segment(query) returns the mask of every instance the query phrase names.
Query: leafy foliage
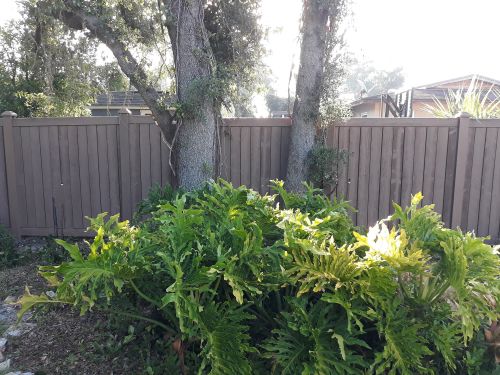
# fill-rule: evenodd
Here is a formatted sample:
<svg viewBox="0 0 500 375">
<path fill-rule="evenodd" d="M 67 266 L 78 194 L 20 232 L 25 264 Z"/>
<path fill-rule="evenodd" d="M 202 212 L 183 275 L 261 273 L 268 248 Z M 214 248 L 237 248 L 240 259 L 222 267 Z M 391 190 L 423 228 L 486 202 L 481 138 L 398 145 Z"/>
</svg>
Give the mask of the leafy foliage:
<svg viewBox="0 0 500 375">
<path fill-rule="evenodd" d="M 461 112 L 466 112 L 476 119 L 491 118 L 500 118 L 500 91 L 492 85 L 488 87 L 483 87 L 483 82 L 473 79 L 467 89 L 461 88 L 457 90 L 449 89 L 445 94 L 444 100 L 433 98 L 434 103 L 430 105 L 426 105 L 425 109 L 435 117 L 448 118 L 454 117 Z"/>
<path fill-rule="evenodd" d="M 148 212 L 135 227 L 103 214 L 91 220 L 91 230 L 96 231 L 88 256 L 76 245 L 59 240 L 71 257 L 71 261 L 41 268 L 41 274 L 55 286 L 56 297 L 24 295 L 22 312 L 36 305 L 48 303 L 69 303 L 83 310 L 100 309 L 155 325 L 172 347 L 165 352 L 167 363 L 179 373 L 221 374 L 402 374 L 491 373 L 494 369 L 493 357 L 489 355 L 480 332 L 500 315 L 498 311 L 500 262 L 492 247 L 473 235 L 445 228 L 431 206 L 420 207 L 421 195 L 413 197 L 411 206 L 404 209 L 396 205 L 393 218 L 378 223 L 364 235 L 356 232 L 349 217 L 349 207 L 345 202 L 331 201 L 309 185 L 304 195 L 288 193 L 277 180 L 272 184 L 279 196 L 263 196 L 244 187 L 235 188 L 222 180 L 193 192 L 161 195 L 152 206 L 147 202 Z M 286 207 L 281 209 L 277 199 Z"/>
<path fill-rule="evenodd" d="M 22 20 L 13 21 L 0 28 L 0 46 L 3 52 L 0 58 L 0 84 L 2 88 L 0 95 L 0 111 L 13 110 L 20 116 L 79 116 L 88 114 L 88 107 L 99 93 L 111 90 L 123 90 L 129 86 L 116 65 L 111 63 L 97 64 L 97 44 L 63 26 L 44 13 L 45 8 L 32 0 L 20 1 Z"/>
</svg>

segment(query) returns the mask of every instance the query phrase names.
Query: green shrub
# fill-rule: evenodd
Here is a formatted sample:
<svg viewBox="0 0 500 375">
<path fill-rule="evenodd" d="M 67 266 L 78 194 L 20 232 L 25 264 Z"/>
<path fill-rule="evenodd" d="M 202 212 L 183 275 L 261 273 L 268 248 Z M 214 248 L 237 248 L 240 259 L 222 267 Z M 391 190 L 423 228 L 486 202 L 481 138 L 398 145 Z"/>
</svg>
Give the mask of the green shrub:
<svg viewBox="0 0 500 375">
<path fill-rule="evenodd" d="M 331 202 L 311 187 L 304 196 L 287 193 L 277 181 L 274 186 L 286 208 L 275 205 L 276 197 L 264 196 L 243 187 L 235 188 L 222 180 L 195 192 L 176 195 L 161 204 L 137 227 L 118 221 L 117 215 L 106 221 L 104 213 L 91 221 L 91 227 L 98 235 L 89 243 L 90 253 L 85 257 L 76 245 L 58 241 L 70 253 L 71 261 L 55 266 L 41 267 L 41 272 L 56 289 L 56 297 L 24 295 L 20 314 L 39 303 L 68 303 L 80 308 L 83 314 L 90 309 L 99 309 L 154 324 L 164 336 L 165 361 L 179 373 L 218 374 L 447 374 L 489 374 L 495 369 L 492 357 L 479 347 L 485 343 L 480 334 L 485 325 L 499 318 L 499 258 L 492 248 L 474 235 L 444 228 L 431 206 L 419 208 L 421 195 L 413 197 L 411 206 L 404 209 L 396 205 L 390 231 L 385 222 L 379 222 L 364 235 L 355 232 L 345 202 Z"/>
<path fill-rule="evenodd" d="M 0 269 L 6 268 L 14 265 L 17 259 L 17 255 L 15 247 L 15 242 L 13 238 L 4 226 L 0 225 Z"/>
</svg>

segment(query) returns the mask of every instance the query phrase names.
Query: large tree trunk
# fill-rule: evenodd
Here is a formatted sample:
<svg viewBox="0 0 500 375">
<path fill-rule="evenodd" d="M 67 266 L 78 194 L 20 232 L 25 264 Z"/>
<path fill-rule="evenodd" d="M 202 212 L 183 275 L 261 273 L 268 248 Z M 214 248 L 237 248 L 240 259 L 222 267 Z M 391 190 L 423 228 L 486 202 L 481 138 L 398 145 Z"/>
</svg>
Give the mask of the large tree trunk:
<svg viewBox="0 0 500 375">
<path fill-rule="evenodd" d="M 327 45 L 326 40 L 328 31 L 329 7 L 324 0 L 304 0 L 302 34 L 300 63 L 296 86 L 296 96 L 293 109 L 290 147 L 286 181 L 287 188 L 292 191 L 303 191 L 302 182 L 307 180 L 306 157 L 315 144 L 316 126 L 319 119 L 319 109 L 324 76 L 325 59 L 327 54 Z"/>
<path fill-rule="evenodd" d="M 175 22 L 169 23 L 168 28 L 173 51 L 177 76 L 177 95 L 180 103 L 186 103 L 190 111 L 185 118 L 180 121 L 178 132 L 174 146 L 176 158 L 177 174 L 179 186 L 189 190 L 197 188 L 210 178 L 214 177 L 215 169 L 217 144 L 216 140 L 217 124 L 217 112 L 213 98 L 206 91 L 212 75 L 213 63 L 213 57 L 203 19 L 204 1 L 198 0 L 176 0 L 169 3 L 170 12 Z"/>
</svg>

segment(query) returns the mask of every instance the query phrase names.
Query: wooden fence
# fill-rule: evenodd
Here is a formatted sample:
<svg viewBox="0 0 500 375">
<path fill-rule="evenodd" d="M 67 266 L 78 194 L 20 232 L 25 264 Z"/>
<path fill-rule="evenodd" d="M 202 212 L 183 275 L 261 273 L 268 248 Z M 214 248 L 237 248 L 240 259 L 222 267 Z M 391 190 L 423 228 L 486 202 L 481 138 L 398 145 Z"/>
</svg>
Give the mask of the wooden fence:
<svg viewBox="0 0 500 375">
<path fill-rule="evenodd" d="M 17 235 L 43 235 L 82 236 L 87 225 L 85 216 L 96 216 L 99 212 L 121 213 L 124 218 L 130 218 L 135 207 L 154 184 L 167 185 L 172 177 L 168 162 L 168 149 L 161 139 L 159 130 L 150 116 L 133 116 L 126 113 L 111 117 L 16 119 L 11 112 L 5 112 L 0 123 L 0 222 Z M 358 225 L 369 225 L 392 212 L 392 201 L 407 205 L 412 194 L 422 190 L 426 202 L 433 202 L 448 226 L 460 226 L 499 241 L 500 235 L 500 120 L 473 120 L 467 117 L 455 119 L 353 119 L 330 130 L 327 140 L 330 146 L 348 150 L 350 157 L 342 172 L 336 194 L 349 200 L 359 211 L 352 216 Z M 243 118 L 226 120 L 221 128 L 222 150 L 221 175 L 236 185 L 244 184 L 264 193 L 269 191 L 269 179 L 284 178 L 287 163 L 290 126 L 290 119 L 263 119 Z"/>
</svg>

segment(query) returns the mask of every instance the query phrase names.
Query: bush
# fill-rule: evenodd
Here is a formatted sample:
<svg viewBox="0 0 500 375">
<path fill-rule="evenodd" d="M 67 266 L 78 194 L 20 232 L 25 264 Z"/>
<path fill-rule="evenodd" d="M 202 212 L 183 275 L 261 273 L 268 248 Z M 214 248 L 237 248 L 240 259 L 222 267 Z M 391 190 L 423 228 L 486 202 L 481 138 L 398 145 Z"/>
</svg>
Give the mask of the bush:
<svg viewBox="0 0 500 375">
<path fill-rule="evenodd" d="M 17 259 L 17 256 L 15 246 L 15 242 L 13 238 L 4 226 L 0 225 L 0 269 L 6 268 L 14 265 Z"/>
<path fill-rule="evenodd" d="M 286 209 L 280 209 L 274 196 L 263 196 L 244 187 L 235 188 L 222 180 L 196 192 L 175 194 L 135 227 L 114 217 L 106 221 L 104 213 L 91 221 L 91 227 L 98 235 L 89 243 L 90 253 L 85 257 L 76 245 L 58 241 L 70 253 L 71 261 L 55 266 L 41 267 L 41 273 L 56 287 L 56 297 L 24 295 L 20 314 L 37 304 L 68 303 L 80 308 L 83 314 L 90 309 L 99 309 L 154 324 L 164 337 L 165 362 L 169 373 L 230 374 L 440 374 L 453 373 L 468 374 L 491 373 L 495 367 L 480 330 L 499 317 L 499 259 L 491 247 L 472 234 L 446 229 L 431 206 L 420 207 L 421 195 L 413 197 L 411 206 L 404 209 L 396 205 L 390 231 L 385 221 L 379 222 L 364 235 L 356 232 L 348 215 L 349 206 L 344 202 L 332 202 L 310 187 L 304 196 L 287 193 L 278 181 L 274 185 Z"/>
</svg>

